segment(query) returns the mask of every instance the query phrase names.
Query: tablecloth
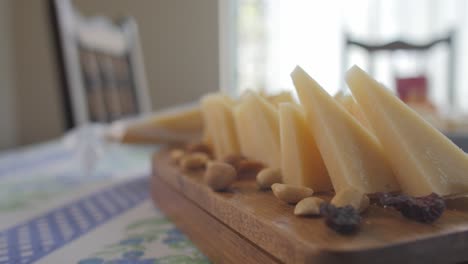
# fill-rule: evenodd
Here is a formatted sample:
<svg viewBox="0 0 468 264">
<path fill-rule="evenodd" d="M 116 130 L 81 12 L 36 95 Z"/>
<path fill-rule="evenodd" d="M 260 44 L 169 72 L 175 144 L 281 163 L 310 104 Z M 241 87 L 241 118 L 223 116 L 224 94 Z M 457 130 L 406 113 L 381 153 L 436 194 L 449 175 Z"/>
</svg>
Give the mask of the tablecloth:
<svg viewBox="0 0 468 264">
<path fill-rule="evenodd" d="M 0 153 L 0 264 L 11 263 L 51 263 L 112 264 L 137 263 L 141 264 L 158 263 L 209 263 L 208 259 L 153 205 L 149 197 L 150 156 L 158 147 L 125 146 L 117 144 L 107 144 L 101 149 L 89 152 L 79 151 L 80 145 L 69 146 L 62 140 L 55 141 L 27 148 Z"/>
</svg>

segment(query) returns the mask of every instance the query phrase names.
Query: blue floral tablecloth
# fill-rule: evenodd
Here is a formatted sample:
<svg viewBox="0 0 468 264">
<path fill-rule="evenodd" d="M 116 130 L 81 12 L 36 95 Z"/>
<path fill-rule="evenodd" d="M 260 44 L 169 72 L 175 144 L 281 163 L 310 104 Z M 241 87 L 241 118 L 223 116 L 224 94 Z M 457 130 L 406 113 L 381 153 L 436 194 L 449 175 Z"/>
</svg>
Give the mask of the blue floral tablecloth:
<svg viewBox="0 0 468 264">
<path fill-rule="evenodd" d="M 156 263 L 209 263 L 208 259 L 153 205 L 149 197 L 148 186 L 150 167 L 150 156 L 157 147 L 142 147 L 108 144 L 98 149 L 87 149 L 77 145 L 71 146 L 62 140 L 18 150 L 0 153 L 0 264 L 11 263 L 49 263 L 114 264 L 135 263 L 143 264 Z"/>
</svg>

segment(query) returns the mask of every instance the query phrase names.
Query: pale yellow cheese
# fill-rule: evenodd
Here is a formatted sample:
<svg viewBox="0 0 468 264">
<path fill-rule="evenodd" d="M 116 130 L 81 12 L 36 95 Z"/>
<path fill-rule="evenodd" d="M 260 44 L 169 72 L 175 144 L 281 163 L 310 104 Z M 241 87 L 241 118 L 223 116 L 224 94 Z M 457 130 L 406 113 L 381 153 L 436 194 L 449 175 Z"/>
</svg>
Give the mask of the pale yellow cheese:
<svg viewBox="0 0 468 264">
<path fill-rule="evenodd" d="M 234 114 L 237 133 L 240 145 L 241 153 L 251 159 L 259 161 L 272 168 L 279 168 L 281 161 L 280 143 L 278 110 L 264 98 L 251 92 L 244 95 L 234 110 Z"/>
<path fill-rule="evenodd" d="M 325 165 L 318 149 L 315 143 L 311 129 L 306 122 L 303 110 L 299 105 L 291 103 L 282 103 L 279 107 L 280 137 L 281 139 L 281 166 L 283 182 L 287 184 L 309 187 L 315 192 L 328 191 L 333 189 Z"/>
<path fill-rule="evenodd" d="M 240 149 L 235 126 L 234 119 L 232 110 L 235 104 L 233 100 L 226 95 L 222 94 L 210 94 L 205 96 L 201 100 L 202 110 L 204 119 L 205 131 L 205 139 L 208 140 L 213 148 L 216 159 L 220 160 L 229 155 L 234 154 L 240 154 Z"/>
<path fill-rule="evenodd" d="M 366 118 L 364 113 L 355 100 L 352 95 L 348 94 L 344 94 L 343 92 L 338 92 L 334 97 L 351 115 L 357 119 L 362 126 L 371 131 L 372 131 L 370 124 Z"/>
<path fill-rule="evenodd" d="M 406 105 L 389 91 L 359 68 L 355 66 L 347 72 L 347 82 L 351 89 L 354 96 L 366 115 L 373 128 L 375 133 L 385 150 L 386 157 L 390 162 L 395 172 L 403 192 L 415 196 L 426 195 L 434 192 L 440 195 L 452 195 L 468 192 L 468 156 L 440 132 L 425 121 L 414 111 Z"/>
<path fill-rule="evenodd" d="M 282 103 L 292 103 L 296 101 L 294 99 L 290 92 L 284 91 L 277 94 L 270 95 L 266 96 L 267 100 L 277 107 Z"/>
<path fill-rule="evenodd" d="M 365 129 L 317 83 L 300 67 L 296 67 L 291 76 L 306 114 L 307 121 L 311 126 L 316 143 L 321 154 L 336 192 L 348 187 L 352 187 L 366 193 L 397 191 L 399 188 L 388 162 L 384 157 L 382 149 L 374 137 Z"/>
<path fill-rule="evenodd" d="M 186 106 L 173 108 L 151 114 L 147 116 L 125 120 L 117 121 L 112 124 L 106 135 L 109 139 L 119 141 L 125 143 L 155 143 L 178 142 L 184 142 L 200 140 L 203 128 L 203 121 L 201 111 L 199 105 L 188 105 Z"/>
</svg>

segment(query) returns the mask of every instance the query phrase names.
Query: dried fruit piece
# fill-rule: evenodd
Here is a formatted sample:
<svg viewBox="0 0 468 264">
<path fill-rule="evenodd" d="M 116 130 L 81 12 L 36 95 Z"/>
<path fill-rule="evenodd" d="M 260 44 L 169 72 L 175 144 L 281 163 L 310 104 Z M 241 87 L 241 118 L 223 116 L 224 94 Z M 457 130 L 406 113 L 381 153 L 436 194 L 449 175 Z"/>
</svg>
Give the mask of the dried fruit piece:
<svg viewBox="0 0 468 264">
<path fill-rule="evenodd" d="M 322 203 L 320 207 L 320 214 L 325 217 L 325 222 L 327 226 L 339 233 L 346 234 L 350 234 L 356 232 L 359 228 L 361 218 L 358 211 L 353 207 L 349 205 L 342 207 L 336 207 L 329 203 Z"/>
<path fill-rule="evenodd" d="M 420 222 L 427 223 L 432 223 L 442 215 L 446 207 L 444 200 L 438 195 L 434 193 L 432 193 L 429 195 L 421 197 L 413 197 L 403 194 L 399 195 L 395 195 L 387 193 L 378 193 L 377 196 L 379 200 L 380 205 L 385 206 L 389 206 L 394 208 L 399 211 L 402 215 L 406 217 Z"/>
<path fill-rule="evenodd" d="M 370 200 L 368 196 L 364 194 L 364 195 L 359 206 L 358 210 L 361 214 L 363 212 L 368 208 L 370 204 Z"/>
<path fill-rule="evenodd" d="M 270 189 L 273 184 L 276 183 L 281 183 L 282 181 L 282 176 L 281 171 L 280 169 L 270 168 L 265 168 L 258 173 L 256 178 L 259 188 L 264 190 L 266 189 Z"/>
<path fill-rule="evenodd" d="M 248 159 L 244 156 L 239 154 L 230 154 L 232 155 L 228 155 L 225 157 L 223 159 L 224 162 L 229 164 L 233 166 L 237 171 L 240 165 L 240 162 L 243 161 L 247 160 Z"/>
<path fill-rule="evenodd" d="M 287 203 L 294 204 L 298 203 L 301 200 L 307 197 L 309 197 L 313 195 L 313 190 L 309 188 L 306 187 L 296 186 L 285 184 L 276 183 L 271 186 L 271 188 L 275 196 L 279 199 Z"/>
<path fill-rule="evenodd" d="M 180 165 L 183 169 L 188 171 L 192 170 L 196 170 L 204 168 L 209 160 L 209 158 L 205 153 L 197 152 L 195 153 L 189 154 L 184 156 L 180 161 Z"/>
<path fill-rule="evenodd" d="M 189 144 L 186 148 L 186 151 L 189 153 L 194 153 L 198 152 L 205 153 L 209 158 L 213 157 L 213 153 L 211 147 L 208 145 L 204 143 L 191 143 L 193 144 Z"/>
<path fill-rule="evenodd" d="M 179 163 L 185 154 L 185 152 L 183 150 L 179 149 L 172 149 L 170 153 L 170 157 L 171 161 L 175 164 L 179 164 Z"/>
<path fill-rule="evenodd" d="M 237 170 L 238 174 L 241 175 L 249 175 L 254 174 L 252 175 L 257 175 L 259 171 L 260 171 L 265 167 L 263 163 L 257 161 L 249 160 L 241 160 L 238 165 Z"/>
<path fill-rule="evenodd" d="M 226 189 L 236 180 L 237 176 L 236 170 L 229 164 L 222 162 L 208 162 L 207 169 L 204 176 L 204 182 L 214 190 L 217 191 L 221 191 Z"/>
<path fill-rule="evenodd" d="M 350 205 L 356 209 L 360 212 L 362 212 L 367 209 L 370 203 L 369 199 L 365 193 L 357 189 L 351 187 L 347 187 L 347 188 L 342 189 L 338 192 L 336 194 L 331 201 L 331 205 L 332 204 L 337 207 L 343 207 L 347 205 Z"/>
<path fill-rule="evenodd" d="M 320 215 L 320 205 L 325 202 L 324 201 L 324 200 L 317 197 L 310 197 L 303 199 L 296 205 L 294 210 L 294 214 L 298 216 Z"/>
</svg>

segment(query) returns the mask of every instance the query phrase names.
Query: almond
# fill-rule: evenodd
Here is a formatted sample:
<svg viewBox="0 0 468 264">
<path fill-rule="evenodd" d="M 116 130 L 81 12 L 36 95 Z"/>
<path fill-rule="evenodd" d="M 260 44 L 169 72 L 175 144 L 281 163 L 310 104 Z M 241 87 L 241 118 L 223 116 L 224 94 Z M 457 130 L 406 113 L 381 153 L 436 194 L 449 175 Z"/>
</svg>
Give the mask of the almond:
<svg viewBox="0 0 468 264">
<path fill-rule="evenodd" d="M 294 214 L 298 216 L 315 216 L 320 215 L 320 206 L 324 201 L 323 199 L 316 197 L 308 197 L 303 199 L 296 205 L 294 210 Z"/>
<path fill-rule="evenodd" d="M 271 186 L 271 188 L 275 196 L 279 199 L 287 203 L 294 204 L 298 203 L 301 200 L 307 197 L 309 197 L 313 195 L 313 190 L 310 188 L 285 184 L 276 183 Z"/>
<path fill-rule="evenodd" d="M 281 171 L 280 169 L 266 168 L 265 168 L 258 173 L 256 178 L 259 188 L 264 190 L 269 189 L 270 189 L 273 184 L 278 183 L 282 183 L 282 178 Z"/>
<path fill-rule="evenodd" d="M 209 186 L 215 191 L 221 191 L 226 189 L 235 181 L 237 177 L 237 173 L 234 167 L 229 164 L 222 162 L 208 162 L 207 169 L 204 176 L 204 182 Z"/>
<path fill-rule="evenodd" d="M 180 163 L 180 165 L 184 170 L 188 171 L 201 169 L 205 168 L 207 162 L 209 161 L 209 158 L 205 153 L 197 152 L 195 153 L 188 154 L 181 158 Z"/>
</svg>

